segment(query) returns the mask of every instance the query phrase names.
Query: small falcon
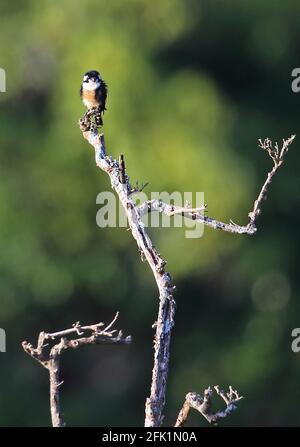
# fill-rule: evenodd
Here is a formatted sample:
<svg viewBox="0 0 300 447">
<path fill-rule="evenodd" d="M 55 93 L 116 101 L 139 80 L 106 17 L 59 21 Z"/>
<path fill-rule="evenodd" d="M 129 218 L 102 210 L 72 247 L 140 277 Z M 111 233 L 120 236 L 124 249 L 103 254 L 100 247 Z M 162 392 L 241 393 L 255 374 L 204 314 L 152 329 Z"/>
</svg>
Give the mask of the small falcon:
<svg viewBox="0 0 300 447">
<path fill-rule="evenodd" d="M 85 131 L 89 130 L 94 127 L 99 127 L 103 125 L 103 121 L 102 116 L 107 107 L 105 107 L 107 96 L 107 86 L 98 71 L 93 70 L 85 73 L 84 75 L 82 84 L 80 90 L 80 96 L 82 99 L 83 103 L 88 109 L 84 116 L 80 121 L 80 125 Z M 94 116 L 94 126 L 92 120 Z"/>
</svg>

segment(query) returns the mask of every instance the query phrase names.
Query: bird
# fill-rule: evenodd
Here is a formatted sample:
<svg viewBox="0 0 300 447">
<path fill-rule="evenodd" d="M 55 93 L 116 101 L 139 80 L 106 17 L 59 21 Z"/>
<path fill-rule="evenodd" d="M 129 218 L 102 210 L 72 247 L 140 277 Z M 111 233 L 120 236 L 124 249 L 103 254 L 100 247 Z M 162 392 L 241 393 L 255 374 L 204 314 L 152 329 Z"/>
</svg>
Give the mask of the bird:
<svg viewBox="0 0 300 447">
<path fill-rule="evenodd" d="M 108 91 L 106 82 L 102 78 L 99 72 L 95 70 L 90 70 L 84 74 L 82 83 L 80 89 L 80 96 L 84 105 L 87 107 L 87 111 L 83 119 L 81 120 L 83 125 L 89 130 L 92 125 L 91 120 L 94 115 L 96 126 L 103 126 L 103 120 L 102 116 L 106 108 L 107 91 Z"/>
</svg>

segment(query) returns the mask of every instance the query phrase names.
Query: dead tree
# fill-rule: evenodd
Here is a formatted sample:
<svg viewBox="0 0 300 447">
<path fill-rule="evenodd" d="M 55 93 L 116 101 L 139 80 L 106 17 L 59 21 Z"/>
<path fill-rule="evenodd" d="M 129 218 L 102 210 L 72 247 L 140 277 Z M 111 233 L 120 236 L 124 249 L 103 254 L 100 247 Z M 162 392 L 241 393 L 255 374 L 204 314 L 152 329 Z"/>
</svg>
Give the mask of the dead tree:
<svg viewBox="0 0 300 447">
<path fill-rule="evenodd" d="M 133 188 L 126 170 L 124 156 L 120 156 L 118 161 L 107 154 L 103 133 L 99 135 L 97 130 L 88 131 L 80 124 L 81 131 L 84 137 L 95 149 L 95 160 L 98 167 L 109 175 L 111 185 L 117 194 L 125 212 L 132 235 L 136 242 L 140 253 L 150 266 L 159 291 L 159 305 L 157 319 L 153 326 L 155 330 L 154 341 L 154 363 L 152 373 L 150 396 L 146 399 L 145 410 L 145 427 L 159 427 L 163 421 L 170 352 L 171 331 L 174 325 L 174 319 L 176 304 L 174 298 L 174 291 L 175 287 L 171 275 L 165 270 L 166 262 L 154 246 L 148 234 L 142 221 L 143 215 L 156 211 L 170 215 L 178 214 L 214 228 L 233 233 L 253 235 L 257 229 L 257 219 L 260 214 L 262 203 L 265 198 L 273 177 L 282 165 L 289 147 L 294 140 L 295 134 L 283 141 L 280 148 L 277 143 L 273 145 L 270 139 L 259 140 L 259 146 L 268 153 L 273 161 L 273 168 L 268 174 L 248 216 L 249 220 L 247 225 L 241 226 L 230 220 L 229 223 L 222 222 L 203 214 L 204 204 L 201 208 L 179 207 L 165 203 L 160 200 L 147 201 L 137 207 L 133 199 L 133 193 L 140 191 L 139 187 Z M 242 397 L 230 387 L 227 394 L 215 386 L 216 392 L 222 397 L 226 404 L 225 410 L 212 414 L 210 409 L 211 405 L 212 388 L 205 389 L 204 398 L 195 393 L 188 393 L 175 425 L 180 426 L 185 423 L 190 408 L 195 408 L 210 422 L 215 422 L 219 419 L 228 415 L 236 408 L 236 404 Z"/>
<path fill-rule="evenodd" d="M 254 203 L 253 208 L 248 214 L 249 220 L 246 226 L 241 226 L 230 220 L 228 224 L 204 215 L 205 205 L 195 208 L 189 206 L 181 207 L 165 203 L 160 200 L 154 200 L 146 201 L 137 207 L 133 197 L 134 193 L 139 192 L 142 188 L 132 186 L 126 171 L 124 155 L 120 155 L 119 162 L 107 154 L 103 134 L 99 135 L 97 129 L 87 131 L 81 120 L 80 125 L 83 136 L 95 148 L 95 159 L 97 166 L 109 176 L 112 187 L 117 194 L 126 214 L 129 227 L 138 247 L 142 259 L 147 261 L 151 269 L 158 288 L 159 298 L 158 314 L 157 319 L 153 326 L 155 330 L 154 343 L 154 363 L 152 373 L 150 396 L 146 399 L 145 410 L 145 427 L 159 427 L 163 421 L 170 352 L 171 331 L 174 325 L 174 318 L 176 305 L 174 297 L 175 288 L 171 275 L 165 270 L 166 262 L 154 246 L 146 230 L 142 219 L 145 214 L 157 211 L 169 216 L 178 214 L 213 228 L 237 234 L 244 234 L 253 235 L 257 230 L 257 220 L 261 210 L 261 206 L 274 176 L 283 163 L 287 152 L 295 137 L 294 135 L 283 141 L 280 148 L 277 143 L 273 145 L 270 139 L 259 140 L 259 146 L 268 153 L 273 161 L 273 168 L 267 175 L 266 179 Z M 81 346 L 95 344 L 126 344 L 131 342 L 131 337 L 123 337 L 122 333 L 111 329 L 117 318 L 118 313 L 111 323 L 106 326 L 102 323 L 82 327 L 78 321 L 72 328 L 53 333 L 40 332 L 36 349 L 29 343 L 24 341 L 22 345 L 25 351 L 49 371 L 50 387 L 50 404 L 52 425 L 56 427 L 65 426 L 60 405 L 59 393 L 62 382 L 60 376 L 60 362 L 62 353 L 67 349 L 75 349 Z M 187 394 L 182 408 L 179 413 L 175 426 L 180 427 L 184 425 L 187 420 L 190 409 L 194 409 L 201 413 L 209 423 L 214 423 L 232 413 L 236 409 L 237 403 L 243 398 L 230 386 L 227 394 L 217 386 L 213 386 L 216 393 L 223 398 L 226 405 L 225 409 L 212 413 L 211 405 L 213 390 L 210 386 L 205 390 L 203 396 L 191 391 Z"/>
</svg>

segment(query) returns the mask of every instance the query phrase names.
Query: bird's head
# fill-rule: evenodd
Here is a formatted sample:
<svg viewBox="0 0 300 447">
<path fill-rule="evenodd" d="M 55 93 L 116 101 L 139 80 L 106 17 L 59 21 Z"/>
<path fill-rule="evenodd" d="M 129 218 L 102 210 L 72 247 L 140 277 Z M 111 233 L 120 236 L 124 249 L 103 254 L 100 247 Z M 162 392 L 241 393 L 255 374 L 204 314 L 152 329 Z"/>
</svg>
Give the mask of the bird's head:
<svg viewBox="0 0 300 447">
<path fill-rule="evenodd" d="M 100 87 L 102 79 L 98 71 L 93 70 L 85 73 L 83 77 L 83 81 L 82 85 L 84 89 L 89 90 L 95 90 Z"/>
</svg>

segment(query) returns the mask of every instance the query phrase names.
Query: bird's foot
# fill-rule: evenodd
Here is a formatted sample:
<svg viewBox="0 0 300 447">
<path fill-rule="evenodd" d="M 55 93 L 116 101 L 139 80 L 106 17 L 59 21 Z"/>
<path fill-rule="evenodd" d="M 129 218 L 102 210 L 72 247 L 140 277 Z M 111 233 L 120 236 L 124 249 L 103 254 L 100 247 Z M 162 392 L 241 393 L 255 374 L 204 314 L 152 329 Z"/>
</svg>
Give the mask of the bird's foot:
<svg viewBox="0 0 300 447">
<path fill-rule="evenodd" d="M 79 125 L 80 129 L 82 132 L 86 132 L 90 130 L 91 126 L 91 124 L 90 120 L 87 115 L 86 113 L 79 121 Z"/>
<path fill-rule="evenodd" d="M 96 107 L 89 109 L 87 113 L 91 123 L 92 123 L 97 127 L 101 127 L 103 124 L 101 107 L 99 106 Z"/>
<path fill-rule="evenodd" d="M 97 128 L 102 126 L 103 124 L 101 108 L 99 107 L 94 107 L 90 109 L 89 109 L 79 121 L 79 126 L 82 132 L 92 131 L 93 132 L 97 130 Z"/>
</svg>

